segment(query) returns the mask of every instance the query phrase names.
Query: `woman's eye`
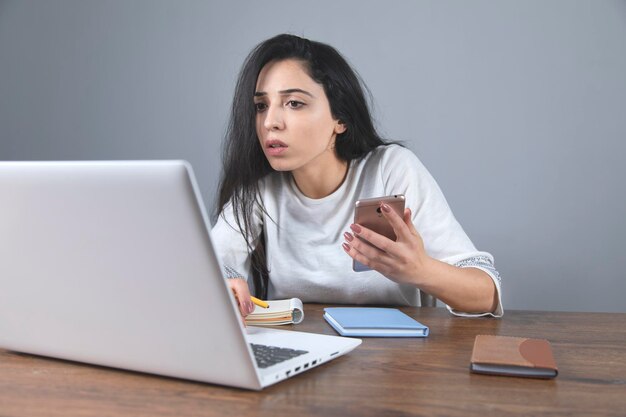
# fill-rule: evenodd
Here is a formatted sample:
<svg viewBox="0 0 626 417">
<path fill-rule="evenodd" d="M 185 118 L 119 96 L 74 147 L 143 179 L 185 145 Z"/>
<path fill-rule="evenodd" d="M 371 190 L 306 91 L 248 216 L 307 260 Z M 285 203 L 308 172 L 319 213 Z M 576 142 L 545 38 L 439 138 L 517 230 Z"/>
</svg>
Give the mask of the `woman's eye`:
<svg viewBox="0 0 626 417">
<path fill-rule="evenodd" d="M 301 107 L 304 106 L 304 103 L 295 100 L 291 100 L 286 103 L 288 107 L 293 108 L 291 109 L 296 109 Z"/>
<path fill-rule="evenodd" d="M 264 111 L 267 107 L 268 106 L 264 103 L 255 103 L 255 108 L 257 112 L 261 112 Z"/>
</svg>

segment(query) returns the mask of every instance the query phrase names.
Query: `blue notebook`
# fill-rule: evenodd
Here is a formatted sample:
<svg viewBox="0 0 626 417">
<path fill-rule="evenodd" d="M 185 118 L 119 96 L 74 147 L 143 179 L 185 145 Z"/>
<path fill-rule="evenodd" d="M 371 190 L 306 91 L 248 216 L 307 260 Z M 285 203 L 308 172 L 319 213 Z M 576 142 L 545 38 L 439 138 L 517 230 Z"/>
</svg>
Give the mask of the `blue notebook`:
<svg viewBox="0 0 626 417">
<path fill-rule="evenodd" d="M 352 307 L 336 307 L 332 308 L 325 308 L 324 318 L 341 336 L 373 337 L 427 337 L 430 329 L 397 309 L 393 308 L 374 308 Z"/>
</svg>

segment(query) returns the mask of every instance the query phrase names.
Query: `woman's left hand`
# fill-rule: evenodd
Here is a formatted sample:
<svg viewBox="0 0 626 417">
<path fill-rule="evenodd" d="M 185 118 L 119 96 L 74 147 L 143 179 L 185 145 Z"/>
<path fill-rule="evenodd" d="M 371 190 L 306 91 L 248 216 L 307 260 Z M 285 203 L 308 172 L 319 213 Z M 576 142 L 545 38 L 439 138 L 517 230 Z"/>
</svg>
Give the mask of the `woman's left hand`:
<svg viewBox="0 0 626 417">
<path fill-rule="evenodd" d="M 396 242 L 363 226 L 356 224 L 351 224 L 352 233 L 344 233 L 345 241 L 342 245 L 345 251 L 355 260 L 382 274 L 393 281 L 403 284 L 419 285 L 424 273 L 429 258 L 425 251 L 423 241 L 412 222 L 410 209 L 405 209 L 403 219 L 386 204 L 381 204 L 382 213 L 392 227 L 397 237 Z M 356 235 L 375 246 L 368 245 L 360 239 L 355 239 Z"/>
</svg>

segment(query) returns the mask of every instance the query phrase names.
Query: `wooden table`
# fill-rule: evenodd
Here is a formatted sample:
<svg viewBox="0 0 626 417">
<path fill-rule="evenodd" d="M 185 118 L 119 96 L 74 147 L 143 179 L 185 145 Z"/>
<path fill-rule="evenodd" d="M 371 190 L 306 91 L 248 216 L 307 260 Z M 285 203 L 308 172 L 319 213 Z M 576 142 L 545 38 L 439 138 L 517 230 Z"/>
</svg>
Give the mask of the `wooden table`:
<svg viewBox="0 0 626 417">
<path fill-rule="evenodd" d="M 260 392 L 254 392 L 50 359 L 0 350 L 0 416 L 201 416 L 251 415 L 284 416 L 472 416 L 549 415 L 626 416 L 626 314 L 507 311 L 503 319 L 470 319 L 453 317 L 443 308 L 401 308 L 408 314 L 430 327 L 431 333 L 427 339 L 364 339 L 363 344 L 350 354 Z M 468 369 L 474 338 L 478 333 L 543 338 L 551 340 L 560 375 L 554 380 L 541 380 L 471 374 Z M 299 330 L 335 334 L 322 319 L 322 305 L 305 305 L 305 322 L 293 327 Z"/>
</svg>

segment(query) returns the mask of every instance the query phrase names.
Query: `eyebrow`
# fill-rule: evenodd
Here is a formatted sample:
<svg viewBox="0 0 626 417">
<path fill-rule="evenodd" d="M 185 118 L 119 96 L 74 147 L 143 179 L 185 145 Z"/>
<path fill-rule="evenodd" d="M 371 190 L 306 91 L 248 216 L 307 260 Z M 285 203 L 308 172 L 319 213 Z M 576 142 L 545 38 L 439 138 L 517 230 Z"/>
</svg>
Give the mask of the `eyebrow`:
<svg viewBox="0 0 626 417">
<path fill-rule="evenodd" d="M 296 88 L 291 88 L 293 89 L 288 89 L 277 92 L 281 95 L 287 95 L 295 93 L 301 93 L 309 96 L 315 99 L 314 95 L 307 91 L 302 89 Z M 256 92 L 254 93 L 254 97 L 259 97 L 268 95 L 266 94 L 268 93 L 260 91 L 262 92 Z"/>
</svg>

